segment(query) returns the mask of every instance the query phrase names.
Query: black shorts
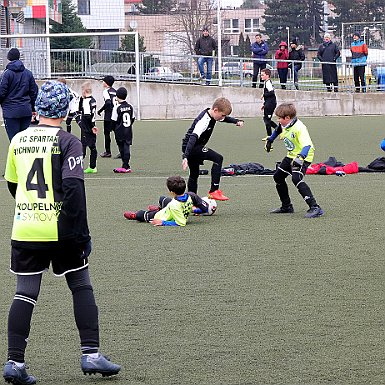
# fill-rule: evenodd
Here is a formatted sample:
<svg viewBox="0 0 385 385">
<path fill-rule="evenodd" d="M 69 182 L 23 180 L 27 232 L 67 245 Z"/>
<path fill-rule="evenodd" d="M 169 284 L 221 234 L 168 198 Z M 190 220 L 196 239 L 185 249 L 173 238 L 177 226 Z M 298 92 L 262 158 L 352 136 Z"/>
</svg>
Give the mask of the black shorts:
<svg viewBox="0 0 385 385">
<path fill-rule="evenodd" d="M 57 247 L 46 249 L 29 249 L 12 246 L 11 253 L 11 264 L 10 271 L 16 274 L 25 275 L 39 274 L 48 270 L 51 263 L 54 275 L 58 276 L 62 276 L 69 272 L 80 270 L 88 266 L 88 258 L 81 258 L 82 251 L 79 247 L 73 246 L 57 248 Z"/>
</svg>

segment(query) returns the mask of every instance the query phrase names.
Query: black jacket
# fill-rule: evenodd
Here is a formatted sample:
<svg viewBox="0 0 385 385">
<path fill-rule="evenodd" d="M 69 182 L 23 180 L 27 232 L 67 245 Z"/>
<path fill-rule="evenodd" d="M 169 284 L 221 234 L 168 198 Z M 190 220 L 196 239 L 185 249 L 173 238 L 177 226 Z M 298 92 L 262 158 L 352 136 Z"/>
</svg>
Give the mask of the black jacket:
<svg viewBox="0 0 385 385">
<path fill-rule="evenodd" d="M 305 60 L 305 56 L 301 46 L 299 46 L 295 49 L 290 51 L 288 60 L 296 62 L 294 64 L 298 66 L 300 70 L 301 67 L 302 69 L 302 64 L 301 62 Z M 289 68 L 291 68 L 292 64 L 293 63 L 289 63 Z"/>
<path fill-rule="evenodd" d="M 33 76 L 31 71 L 25 68 L 23 64 L 20 60 L 16 60 L 10 62 L 1 76 L 0 81 L 0 101 L 3 111 L 3 116 L 6 118 L 18 118 L 32 116 L 32 112 L 34 109 L 38 91 L 38 87 Z"/>
<path fill-rule="evenodd" d="M 217 52 L 217 42 L 210 36 L 201 36 L 197 41 L 195 45 L 195 51 L 197 55 L 208 56 L 213 56 L 213 51 Z"/>
</svg>

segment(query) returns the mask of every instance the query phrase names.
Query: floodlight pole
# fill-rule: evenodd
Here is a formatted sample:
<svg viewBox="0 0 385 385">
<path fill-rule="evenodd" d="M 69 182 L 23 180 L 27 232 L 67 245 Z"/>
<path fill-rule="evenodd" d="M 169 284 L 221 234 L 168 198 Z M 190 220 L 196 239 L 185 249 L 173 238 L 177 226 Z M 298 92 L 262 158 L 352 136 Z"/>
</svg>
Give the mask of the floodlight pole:
<svg viewBox="0 0 385 385">
<path fill-rule="evenodd" d="M 49 17 L 49 0 L 47 0 L 45 5 L 46 11 L 45 23 L 46 29 L 46 34 L 48 35 L 46 41 L 46 48 L 47 52 L 46 55 L 47 59 L 46 63 L 47 67 L 47 76 L 49 80 L 51 77 L 51 58 L 50 51 L 51 51 L 50 47 L 50 43 L 49 30 L 50 26 Z"/>
<path fill-rule="evenodd" d="M 222 86 L 222 49 L 221 28 L 221 0 L 217 0 L 217 29 L 218 41 L 217 45 L 218 49 L 217 48 L 218 66 L 218 86 Z"/>
<path fill-rule="evenodd" d="M 290 45 L 290 27 L 288 26 L 286 26 L 287 34 L 287 49 L 289 49 Z"/>
</svg>

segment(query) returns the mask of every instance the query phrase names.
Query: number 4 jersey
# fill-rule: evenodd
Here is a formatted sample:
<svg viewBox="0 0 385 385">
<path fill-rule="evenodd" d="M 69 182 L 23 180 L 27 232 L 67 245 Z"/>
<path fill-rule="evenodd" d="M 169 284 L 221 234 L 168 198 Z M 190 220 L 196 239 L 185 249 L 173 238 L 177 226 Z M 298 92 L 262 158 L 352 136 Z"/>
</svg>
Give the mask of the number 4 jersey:
<svg viewBox="0 0 385 385">
<path fill-rule="evenodd" d="M 90 239 L 87 222 L 84 183 L 82 146 L 79 140 L 74 136 L 62 130 L 58 127 L 41 125 L 30 127 L 16 135 L 11 142 L 8 153 L 5 178 L 8 182 L 17 184 L 15 213 L 12 234 L 12 244 L 27 248 L 32 247 L 31 242 L 36 247 L 37 243 L 42 247 L 49 242 L 72 242 L 81 244 L 86 242 Z"/>
</svg>

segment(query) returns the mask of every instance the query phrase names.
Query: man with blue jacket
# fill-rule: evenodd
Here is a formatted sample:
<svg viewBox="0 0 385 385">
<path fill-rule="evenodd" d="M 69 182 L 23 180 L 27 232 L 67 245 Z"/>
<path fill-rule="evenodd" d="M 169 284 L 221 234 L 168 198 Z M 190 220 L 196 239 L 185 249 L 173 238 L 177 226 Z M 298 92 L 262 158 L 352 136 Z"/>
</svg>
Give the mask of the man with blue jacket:
<svg viewBox="0 0 385 385">
<path fill-rule="evenodd" d="M 269 49 L 268 44 L 262 39 L 262 35 L 258 32 L 255 37 L 255 42 L 251 45 L 251 49 L 253 61 L 253 68 L 252 87 L 256 89 L 256 84 L 258 79 L 258 75 L 262 69 L 266 68 L 267 63 L 266 61 L 266 57 L 268 53 Z M 260 78 L 259 88 L 263 88 L 264 84 Z"/>
<path fill-rule="evenodd" d="M 361 92 L 366 92 L 365 67 L 366 67 L 368 52 L 368 48 L 366 44 L 360 37 L 359 33 L 353 33 L 353 41 L 351 45 L 352 60 L 351 61 L 353 68 L 353 75 L 355 87 L 355 91 L 358 92 L 363 91 Z"/>
<path fill-rule="evenodd" d="M 38 91 L 38 87 L 33 76 L 31 71 L 25 68 L 23 63 L 20 60 L 20 51 L 16 48 L 11 48 L 7 55 L 7 59 L 10 61 L 7 66 L 0 79 L 0 103 L 2 107 L 3 115 L 6 131 L 10 141 L 17 133 L 24 130 L 29 127 L 33 115 L 35 110 L 34 106 Z"/>
</svg>

